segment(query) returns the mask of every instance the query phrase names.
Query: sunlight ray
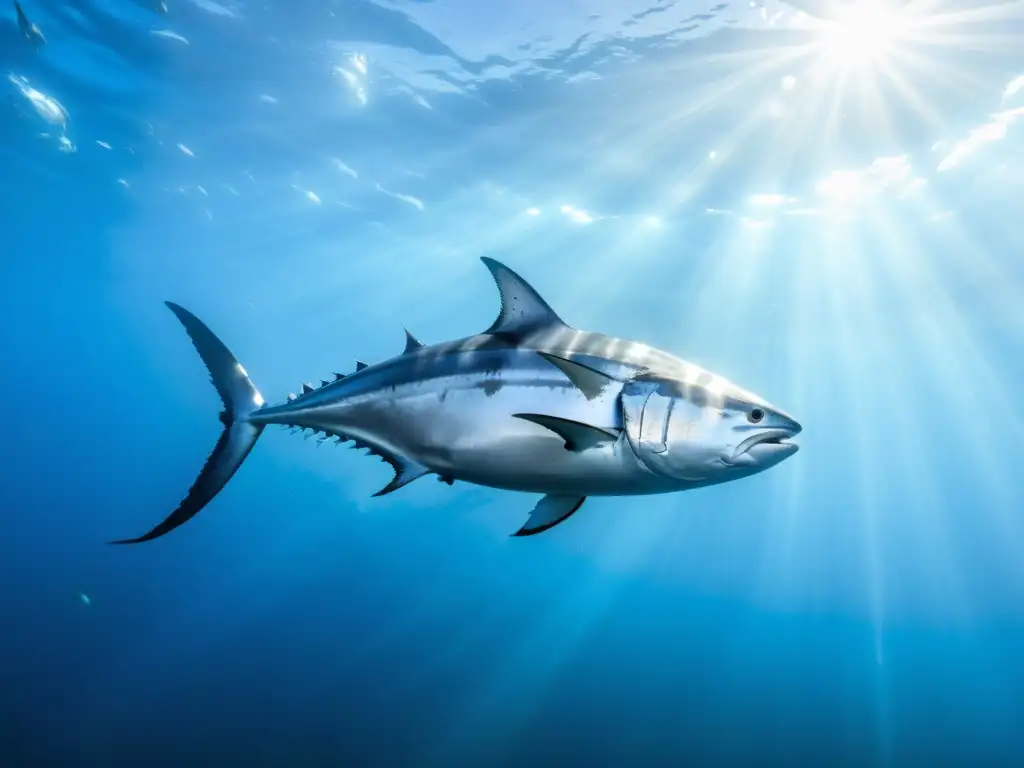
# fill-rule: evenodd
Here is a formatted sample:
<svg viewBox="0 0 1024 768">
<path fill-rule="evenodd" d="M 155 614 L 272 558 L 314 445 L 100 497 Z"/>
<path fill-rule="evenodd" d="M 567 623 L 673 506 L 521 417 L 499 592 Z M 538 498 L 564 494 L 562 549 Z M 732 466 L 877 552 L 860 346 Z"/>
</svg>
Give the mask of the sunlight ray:
<svg viewBox="0 0 1024 768">
<path fill-rule="evenodd" d="M 828 90 L 809 87 L 800 89 L 807 97 L 798 103 L 792 113 L 779 122 L 768 145 L 772 151 L 764 153 L 761 159 L 762 168 L 770 171 L 781 178 L 796 166 L 799 158 L 806 152 L 807 141 L 820 139 L 821 124 L 823 119 L 827 117 L 827 102 L 829 95 Z M 833 100 L 837 96 L 832 94 Z"/>
<path fill-rule="evenodd" d="M 582 584 L 531 611 L 531 619 L 511 642 L 502 665 L 480 676 L 474 693 L 460 710 L 452 713 L 451 726 L 434 747 L 442 764 L 450 761 L 443 757 L 458 742 L 500 713 L 505 724 L 499 734 L 492 729 L 489 737 L 500 752 L 499 741 L 513 743 L 530 722 L 532 710 L 541 700 L 562 667 L 568 663 L 577 649 L 612 610 L 624 588 L 624 583 L 610 584 L 595 578 L 592 584 Z M 525 686 L 530 693 L 527 697 L 521 693 Z"/>
<path fill-rule="evenodd" d="M 937 459 L 928 431 L 917 423 L 922 413 L 903 403 L 913 399 L 913 390 L 909 387 L 915 372 L 921 370 L 921 363 L 903 350 L 906 336 L 921 338 L 921 328 L 915 320 L 923 315 L 909 309 L 921 303 L 921 288 L 918 279 L 923 257 L 903 234 L 908 229 L 905 224 L 899 225 L 885 212 L 877 209 L 866 223 L 868 229 L 883 246 L 861 272 L 874 275 L 872 281 L 864 280 L 865 291 L 860 300 L 867 302 L 885 294 L 880 285 L 886 282 L 901 300 L 893 303 L 889 313 L 871 313 L 869 336 L 892 339 L 887 343 L 879 345 L 878 354 L 887 377 L 899 393 L 885 407 L 884 421 L 894 428 L 888 451 L 895 447 L 894 458 L 901 468 L 899 474 L 909 480 L 915 503 L 903 508 L 918 519 L 914 529 L 928 532 L 927 536 L 920 536 L 913 554 L 927 558 L 924 567 L 936 589 L 944 608 L 952 612 L 966 612 L 968 604 L 954 547 L 946 526 L 937 522 L 948 520 L 947 507 L 936 485 L 936 478 L 931 469 Z M 905 313 L 910 315 L 909 322 L 896 333 L 891 329 Z M 903 551 L 904 558 L 909 559 L 911 552 Z"/>
<path fill-rule="evenodd" d="M 924 82 L 939 82 L 946 88 L 952 88 L 960 95 L 972 95 L 991 86 L 991 81 L 988 75 L 972 73 L 950 63 L 945 62 L 938 53 L 932 54 L 909 49 L 901 49 L 893 55 L 889 68 L 891 77 L 901 76 L 902 80 L 906 82 L 908 90 L 913 90 L 909 83 L 911 77 L 918 78 Z M 941 53 L 948 53 L 956 50 L 955 46 Z"/>
<path fill-rule="evenodd" d="M 941 290 L 922 255 L 915 258 L 912 244 L 896 225 L 879 222 L 880 232 L 905 257 L 885 261 L 889 273 L 902 292 L 908 306 L 918 307 L 910 313 L 910 332 L 920 341 L 903 358 L 906 365 L 933 372 L 931 384 L 946 402 L 948 411 L 969 413 L 976 405 L 963 395 L 962 375 L 950 379 L 950 368 L 940 362 L 950 358 L 950 350 L 958 348 L 959 332 L 949 333 L 957 325 L 955 308 L 931 292 Z M 951 509 L 939 492 L 932 468 L 941 458 L 925 439 L 930 431 L 904 423 L 905 435 L 918 435 L 904 450 L 903 460 L 909 463 L 907 477 L 914 485 L 917 506 L 923 511 L 918 523 L 920 530 L 928 530 L 928 537 L 920 543 L 931 549 L 931 560 L 928 569 L 934 584 L 943 586 L 933 597 L 949 615 L 966 615 L 973 609 L 963 580 L 971 564 L 957 555 L 950 533 L 933 520 L 951 520 Z M 989 526 L 983 532 L 990 547 L 1002 549 L 1007 562 L 1017 561 L 1013 542 L 1019 541 L 1020 525 L 1010 510 L 1014 507 L 1006 483 L 1005 463 L 1000 455 L 991 450 L 992 440 L 969 423 L 966 428 L 975 461 L 970 474 L 987 478 L 978 501 L 996 501 L 988 513 L 977 516 L 976 520 Z"/>
<path fill-rule="evenodd" d="M 684 222 L 674 221 L 669 234 L 664 226 L 654 233 L 639 226 L 622 223 L 620 232 L 611 234 L 606 246 L 602 246 L 599 252 L 587 254 L 588 269 L 574 271 L 567 304 L 564 309 L 566 319 L 584 313 L 607 317 L 614 316 L 618 307 L 627 304 L 631 297 L 642 295 L 648 288 L 651 281 L 649 267 L 663 256 L 664 239 L 670 236 L 679 237 L 678 251 L 680 258 L 692 257 L 686 241 L 688 229 Z M 555 258 L 576 250 L 572 239 L 568 237 L 555 247 L 543 246 Z M 597 328 L 593 328 L 617 336 L 613 328 Z M 594 296 L 601 298 L 595 305 Z"/>
<path fill-rule="evenodd" d="M 855 462 L 853 473 L 858 483 L 851 491 L 860 515 L 860 541 L 865 579 L 864 594 L 867 612 L 877 633 L 882 631 L 886 610 L 886 571 L 879 538 L 879 524 L 878 453 L 873 450 L 871 428 L 875 418 L 870 400 L 851 383 L 863 380 L 874 368 L 867 353 L 857 341 L 853 317 L 863 317 L 870 312 L 871 301 L 862 267 L 858 262 L 853 245 L 846 241 L 831 254 L 831 267 L 828 271 L 829 282 L 826 288 L 830 297 L 837 336 L 838 362 L 844 383 L 841 399 L 853 424 L 851 434 L 854 450 L 851 460 Z"/>
<path fill-rule="evenodd" d="M 994 2 L 975 6 L 952 9 L 945 8 L 937 12 L 924 12 L 920 14 L 918 24 L 923 37 L 932 38 L 934 34 L 934 28 L 952 27 L 958 30 L 951 35 L 965 34 L 963 28 L 967 25 L 978 23 L 987 23 L 999 21 L 1019 21 L 1024 4 L 1017 0 L 1011 0 L 1007 2 Z M 1010 33 L 1006 35 L 1008 41 L 1013 37 Z M 994 37 L 1000 37 L 995 33 L 990 33 Z"/>
<path fill-rule="evenodd" d="M 838 149 L 837 140 L 839 133 L 839 123 L 843 118 L 842 107 L 849 75 L 848 71 L 839 74 L 831 93 L 831 102 L 822 131 L 822 139 L 826 144 L 825 149 L 831 154 L 833 150 Z"/>
<path fill-rule="evenodd" d="M 809 335 L 806 329 L 820 327 L 827 313 L 822 288 L 825 283 L 825 260 L 820 256 L 828 250 L 825 240 L 820 234 L 816 237 L 796 237 L 791 252 L 794 264 L 790 271 L 793 281 L 790 294 L 786 299 L 787 306 L 791 308 L 788 332 L 789 391 L 794 412 L 823 413 L 827 407 L 817 396 L 815 361 L 821 352 L 814 335 Z M 806 506 L 806 462 L 798 462 L 789 468 L 789 478 L 784 491 L 786 502 L 785 526 L 780 532 L 773 562 L 769 560 L 770 572 L 787 574 L 784 580 L 798 581 L 794 577 L 798 569 L 795 553 L 802 542 L 801 519 Z"/>
<path fill-rule="evenodd" d="M 908 267 L 904 277 L 920 286 L 920 296 L 928 296 L 927 303 L 919 314 L 918 333 L 924 339 L 921 365 L 932 371 L 932 381 L 939 386 L 950 403 L 955 403 L 957 413 L 971 413 L 977 406 L 974 401 L 979 388 L 966 386 L 965 377 L 969 376 L 976 381 L 980 378 L 984 382 L 986 395 L 997 398 L 986 406 L 1012 420 L 1016 411 L 1012 397 L 999 377 L 992 372 L 989 362 L 979 354 L 971 333 L 958 312 L 945 296 L 941 283 L 925 261 L 921 260 Z M 964 428 L 970 436 L 972 451 L 978 458 L 976 470 L 986 478 L 986 486 L 990 493 L 995 492 L 1003 501 L 1003 509 L 1013 496 L 1011 475 L 1002 471 L 1003 455 L 999 448 L 1000 440 L 986 421 L 966 419 Z M 1010 514 L 1003 521 L 1013 535 L 1018 526 L 1016 518 Z M 937 314 L 943 321 L 941 327 L 929 318 Z M 1017 429 L 1024 428 L 1017 416 Z M 956 350 L 956 356 L 950 354 L 950 350 Z M 1015 540 L 1015 534 L 1007 540 Z"/>
<path fill-rule="evenodd" d="M 889 82 L 900 99 L 911 106 L 917 114 L 925 119 L 931 129 L 937 131 L 942 129 L 945 117 L 937 106 L 928 102 L 912 84 L 912 75 L 926 75 L 933 78 L 939 77 L 940 73 L 926 61 L 917 62 L 910 57 L 900 54 L 885 70 Z M 958 71 L 954 77 L 946 78 L 943 83 L 949 84 L 954 81 L 960 81 L 964 91 L 976 90 L 979 84 L 977 78 L 964 77 Z M 919 64 L 918 72 L 913 72 L 915 64 Z M 966 85 L 969 80 L 973 86 Z"/>
<path fill-rule="evenodd" d="M 1005 385 L 991 370 L 989 362 L 981 355 L 969 329 L 961 318 L 961 314 L 947 297 L 940 280 L 925 258 L 914 259 L 913 247 L 893 224 L 886 226 L 884 220 L 879 222 L 887 239 L 902 256 L 887 262 L 890 271 L 897 275 L 900 284 L 914 286 L 913 293 L 908 292 L 907 299 L 920 307 L 911 315 L 916 334 L 921 341 L 917 362 L 920 368 L 931 371 L 931 381 L 945 397 L 953 412 L 969 414 L 978 408 L 976 398 L 981 391 L 995 402 L 986 402 L 986 407 L 1013 420 L 1017 410 Z M 1012 503 L 1011 475 L 1006 472 L 998 434 L 993 433 L 990 422 L 964 418 L 964 429 L 969 437 L 972 454 L 978 458 L 973 471 L 985 477 L 986 493 L 998 499 L 997 521 L 1003 529 L 1000 542 L 1019 541 L 1020 523 L 1010 511 Z M 977 383 L 971 387 L 967 386 L 967 375 Z M 978 380 L 984 383 L 984 390 L 978 390 Z M 1024 428 L 1018 417 L 1017 430 Z"/>
</svg>

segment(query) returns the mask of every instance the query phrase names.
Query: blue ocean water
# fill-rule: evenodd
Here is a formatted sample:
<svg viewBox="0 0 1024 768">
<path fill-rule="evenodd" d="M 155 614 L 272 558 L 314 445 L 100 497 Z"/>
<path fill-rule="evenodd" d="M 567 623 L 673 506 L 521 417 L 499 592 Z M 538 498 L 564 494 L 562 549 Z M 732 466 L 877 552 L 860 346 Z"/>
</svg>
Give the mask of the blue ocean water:
<svg viewBox="0 0 1024 768">
<path fill-rule="evenodd" d="M 1023 3 L 913 0 L 901 9 L 816 1 L 728 3 L 578 0 L 572 3 L 381 0 L 166 0 L 166 14 L 148 0 L 25 0 L 22 7 L 47 38 L 40 48 L 19 36 L 11 6 L 0 16 L 0 251 L 0 402 L 4 402 L 0 507 L 0 766 L 1020 765 L 1024 758 L 1024 570 L 1020 384 L 1024 370 Z M 301 385 L 402 351 L 404 325 L 429 344 L 485 330 L 499 302 L 480 255 L 497 257 L 525 276 L 570 324 L 653 344 L 713 370 L 780 405 L 803 423 L 800 453 L 767 473 L 725 485 L 663 497 L 591 499 L 575 517 L 537 537 L 513 539 L 537 497 L 427 479 L 373 500 L 391 471 L 377 460 L 270 429 L 225 491 L 193 521 L 163 539 L 130 548 L 105 543 L 145 532 L 178 504 L 219 434 L 217 395 L 165 298 L 189 307 L 223 338 L 272 402 Z"/>
</svg>

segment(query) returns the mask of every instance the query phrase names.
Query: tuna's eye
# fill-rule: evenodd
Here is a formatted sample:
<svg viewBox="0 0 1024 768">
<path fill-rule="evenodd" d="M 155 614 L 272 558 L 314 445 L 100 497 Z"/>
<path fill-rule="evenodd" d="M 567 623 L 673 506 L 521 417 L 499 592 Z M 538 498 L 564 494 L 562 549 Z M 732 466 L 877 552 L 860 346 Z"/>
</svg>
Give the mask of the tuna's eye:
<svg viewBox="0 0 1024 768">
<path fill-rule="evenodd" d="M 759 408 L 753 408 L 749 413 L 747 419 L 752 423 L 756 424 L 763 420 L 765 414 L 763 410 Z"/>
</svg>

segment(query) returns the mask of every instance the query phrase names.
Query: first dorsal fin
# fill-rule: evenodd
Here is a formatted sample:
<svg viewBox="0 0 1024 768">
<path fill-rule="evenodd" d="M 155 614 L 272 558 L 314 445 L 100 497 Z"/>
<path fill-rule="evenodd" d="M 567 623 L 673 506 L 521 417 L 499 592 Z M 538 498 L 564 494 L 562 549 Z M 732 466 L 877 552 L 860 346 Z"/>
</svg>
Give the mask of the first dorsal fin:
<svg viewBox="0 0 1024 768">
<path fill-rule="evenodd" d="M 423 347 L 423 343 L 418 340 L 408 329 L 404 329 L 406 336 L 406 343 L 404 351 L 403 349 L 403 354 L 407 354 Z"/>
<path fill-rule="evenodd" d="M 523 278 L 503 264 L 489 257 L 482 257 L 482 260 L 492 274 L 500 294 L 501 308 L 497 319 L 485 333 L 514 338 L 518 338 L 539 330 L 553 328 L 562 328 L 567 326 L 541 296 Z"/>
</svg>

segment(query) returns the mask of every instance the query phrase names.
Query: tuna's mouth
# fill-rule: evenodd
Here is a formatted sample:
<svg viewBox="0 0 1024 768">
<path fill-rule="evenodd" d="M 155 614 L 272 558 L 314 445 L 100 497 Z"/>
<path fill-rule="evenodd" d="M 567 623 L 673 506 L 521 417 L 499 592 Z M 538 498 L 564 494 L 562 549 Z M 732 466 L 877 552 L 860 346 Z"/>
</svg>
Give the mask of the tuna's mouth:
<svg viewBox="0 0 1024 768">
<path fill-rule="evenodd" d="M 730 458 L 723 457 L 722 462 L 732 465 L 745 458 L 749 460 L 754 457 L 750 455 L 752 449 L 757 448 L 758 455 L 764 452 L 772 453 L 777 450 L 782 450 L 795 452 L 797 445 L 787 442 L 796 432 L 780 429 L 766 431 L 750 436 L 739 444 Z"/>
</svg>

